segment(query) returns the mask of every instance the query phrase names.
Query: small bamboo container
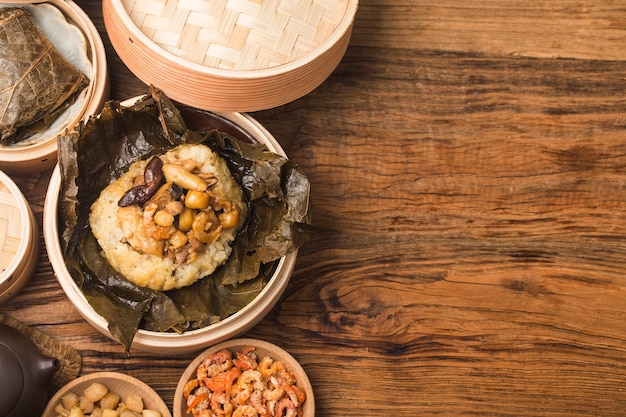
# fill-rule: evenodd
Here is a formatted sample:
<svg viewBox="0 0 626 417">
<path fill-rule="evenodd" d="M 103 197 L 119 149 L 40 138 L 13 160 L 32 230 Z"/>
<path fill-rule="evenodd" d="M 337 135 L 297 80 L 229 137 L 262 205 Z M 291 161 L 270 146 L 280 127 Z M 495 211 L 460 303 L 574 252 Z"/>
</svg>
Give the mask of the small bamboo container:
<svg viewBox="0 0 626 417">
<path fill-rule="evenodd" d="M 75 26 L 84 35 L 86 52 L 91 65 L 90 81 L 79 108 L 69 116 L 58 129 L 51 129 L 46 136 L 32 143 L 24 145 L 0 146 L 0 168 L 6 172 L 19 174 L 23 173 L 40 172 L 54 167 L 57 160 L 57 134 L 66 129 L 71 129 L 81 120 L 98 113 L 109 96 L 109 81 L 105 48 L 97 29 L 84 11 L 72 0 L 49 0 L 44 3 L 30 3 L 30 0 L 6 0 L 1 3 L 13 6 L 31 8 L 43 7 L 56 8 L 60 13 L 58 18 L 66 20 L 69 24 Z M 34 19 L 41 25 L 37 17 Z M 46 19 L 51 19 L 48 14 Z"/>
<path fill-rule="evenodd" d="M 18 294 L 30 280 L 36 268 L 39 255 L 39 233 L 37 223 L 25 198 L 15 183 L 4 172 L 0 170 L 0 305 Z"/>
<path fill-rule="evenodd" d="M 103 14 L 105 26 L 112 44 L 121 59 L 134 74 L 145 83 L 155 85 L 171 98 L 181 103 L 203 110 L 247 112 L 271 108 L 296 100 L 315 89 L 334 71 L 347 49 L 359 0 L 313 0 L 304 2 L 295 0 L 231 0 L 227 2 L 207 0 L 103 0 Z"/>
</svg>

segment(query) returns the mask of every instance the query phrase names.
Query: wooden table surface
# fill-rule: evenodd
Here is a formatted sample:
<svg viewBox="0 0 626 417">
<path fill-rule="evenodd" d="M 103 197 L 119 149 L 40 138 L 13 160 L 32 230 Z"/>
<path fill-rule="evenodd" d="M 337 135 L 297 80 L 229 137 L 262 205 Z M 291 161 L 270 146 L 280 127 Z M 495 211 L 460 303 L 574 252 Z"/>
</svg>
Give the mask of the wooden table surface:
<svg viewBox="0 0 626 417">
<path fill-rule="evenodd" d="M 368 416 L 617 416 L 626 413 L 626 117 L 626 0 L 481 1 L 439 0 L 408 1 L 362 0 L 347 53 L 335 72 L 315 92 L 287 105 L 251 114 L 277 138 L 292 159 L 303 167 L 312 182 L 313 221 L 321 231 L 301 248 L 294 274 L 281 301 L 248 335 L 281 344 L 301 362 L 314 385 L 318 417 Z M 28 287 L 0 310 L 79 350 L 83 359 L 82 374 L 105 370 L 126 372 L 152 385 L 171 407 L 177 380 L 193 355 L 172 358 L 132 351 L 131 355 L 88 325 L 74 309 L 55 280 L 43 246 L 37 270 Z M 98 0 L 78 0 L 100 31 L 107 49 L 111 80 L 111 99 L 122 99 L 146 92 L 146 87 L 125 68 L 108 41 Z M 41 225 L 44 195 L 51 172 L 30 176 L 15 176 Z"/>
</svg>

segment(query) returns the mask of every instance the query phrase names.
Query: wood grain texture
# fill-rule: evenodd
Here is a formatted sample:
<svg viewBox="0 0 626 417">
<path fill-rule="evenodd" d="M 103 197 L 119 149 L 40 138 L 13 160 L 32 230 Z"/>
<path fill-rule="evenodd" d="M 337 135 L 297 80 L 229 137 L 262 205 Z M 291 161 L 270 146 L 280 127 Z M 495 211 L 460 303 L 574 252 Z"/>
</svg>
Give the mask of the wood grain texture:
<svg viewBox="0 0 626 417">
<path fill-rule="evenodd" d="M 463 1 L 384 2 L 371 0 L 360 5 L 351 44 L 339 68 L 314 92 L 292 103 L 252 114 L 279 140 L 292 160 L 302 166 L 312 182 L 312 211 L 316 233 L 300 251 L 294 275 L 281 302 L 247 335 L 277 343 L 299 359 L 314 386 L 318 416 L 411 416 L 617 416 L 624 415 L 626 370 L 626 275 L 626 220 L 626 87 L 623 55 L 626 3 L 593 1 L 509 2 Z M 130 356 L 83 321 L 61 292 L 43 251 L 37 272 L 28 288 L 1 310 L 77 348 L 83 356 L 83 373 L 119 369 L 150 384 L 172 405 L 176 383 L 191 357 L 168 358 L 133 351 Z M 112 98 L 121 99 L 145 92 L 145 87 L 127 72 L 107 42 L 96 1 L 80 1 L 100 29 L 110 58 Z M 40 220 L 48 172 L 38 177 L 16 177 Z"/>
<path fill-rule="evenodd" d="M 277 339 L 285 325 L 316 342 L 303 360 L 321 376 L 318 391 L 331 411 L 348 402 L 358 415 L 380 410 L 402 415 L 619 415 L 626 399 L 618 387 L 624 379 L 623 365 L 624 253 L 624 175 L 626 164 L 622 106 L 625 96 L 620 82 L 623 63 L 484 56 L 479 54 L 377 49 L 373 54 L 386 63 L 386 67 L 366 58 L 366 50 L 354 46 L 330 82 L 300 102 L 256 116 L 273 132 L 292 139 L 288 151 L 312 176 L 314 219 L 321 233 L 302 250 L 293 289 L 275 320 L 262 333 L 277 327 Z M 358 369 L 367 369 L 357 383 L 346 388 L 343 381 L 354 380 Z M 315 354 L 334 338 L 331 356 Z M 283 133 L 284 119 L 299 121 Z"/>
<path fill-rule="evenodd" d="M 472 52 L 544 58 L 569 58 L 619 60 L 624 60 L 623 49 L 617 46 L 626 42 L 626 28 L 624 18 L 625 5 L 623 1 L 606 2 L 601 0 L 581 1 L 576 0 L 550 1 L 541 0 L 530 2 L 522 0 L 461 2 L 454 0 L 405 1 L 381 2 L 361 1 L 355 27 L 354 45 L 459 52 Z"/>
</svg>

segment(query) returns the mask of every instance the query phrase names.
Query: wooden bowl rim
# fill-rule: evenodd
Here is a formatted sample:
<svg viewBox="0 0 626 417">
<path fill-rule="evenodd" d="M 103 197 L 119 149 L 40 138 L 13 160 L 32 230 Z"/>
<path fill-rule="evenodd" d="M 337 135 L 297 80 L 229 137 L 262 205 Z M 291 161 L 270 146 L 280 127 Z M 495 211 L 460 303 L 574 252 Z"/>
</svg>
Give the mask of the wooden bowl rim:
<svg viewBox="0 0 626 417">
<path fill-rule="evenodd" d="M 13 198 L 13 204 L 8 204 L 11 202 L 4 201 L 1 203 L 10 205 L 19 210 L 19 228 L 20 240 L 16 251 L 5 269 L 0 272 L 0 290 L 7 286 L 6 290 L 14 286 L 8 279 L 15 279 L 19 280 L 22 277 L 12 276 L 15 274 L 21 275 L 24 266 L 30 257 L 34 257 L 35 254 L 29 252 L 33 249 L 33 231 L 37 225 L 33 223 L 33 216 L 29 204 L 19 188 L 11 178 L 1 170 L 0 173 L 0 182 L 9 192 Z"/>
</svg>

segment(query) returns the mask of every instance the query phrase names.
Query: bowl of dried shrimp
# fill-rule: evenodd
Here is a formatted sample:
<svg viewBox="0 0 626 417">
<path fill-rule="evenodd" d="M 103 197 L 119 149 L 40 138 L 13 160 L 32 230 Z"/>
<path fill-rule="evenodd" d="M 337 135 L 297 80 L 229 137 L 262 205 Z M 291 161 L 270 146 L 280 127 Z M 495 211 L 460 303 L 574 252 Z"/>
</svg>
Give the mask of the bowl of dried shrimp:
<svg viewBox="0 0 626 417">
<path fill-rule="evenodd" d="M 293 356 L 283 349 L 271 343 L 257 339 L 241 338 L 219 343 L 201 353 L 190 363 L 179 380 L 174 399 L 173 413 L 174 417 L 200 417 L 226 414 L 234 417 L 269 416 L 279 417 L 286 416 L 296 416 L 311 417 L 315 416 L 315 401 L 311 384 L 303 368 Z"/>
</svg>

